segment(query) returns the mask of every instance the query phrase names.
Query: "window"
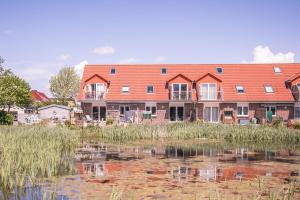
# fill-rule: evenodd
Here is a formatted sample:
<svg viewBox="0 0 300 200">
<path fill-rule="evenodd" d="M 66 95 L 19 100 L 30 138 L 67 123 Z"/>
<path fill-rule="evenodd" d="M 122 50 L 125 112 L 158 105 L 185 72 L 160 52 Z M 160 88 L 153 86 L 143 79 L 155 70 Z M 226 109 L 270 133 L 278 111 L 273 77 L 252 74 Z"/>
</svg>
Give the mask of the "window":
<svg viewBox="0 0 300 200">
<path fill-rule="evenodd" d="M 128 86 L 123 86 L 122 89 L 122 93 L 129 93 L 130 89 L 130 87 Z"/>
<path fill-rule="evenodd" d="M 200 90 L 201 100 L 215 100 L 217 99 L 216 84 L 214 83 L 204 83 L 206 84 L 201 84 L 200 87 L 201 87 Z"/>
<path fill-rule="evenodd" d="M 188 100 L 189 96 L 188 95 L 188 85 L 185 83 L 176 83 L 172 84 L 172 100 Z"/>
<path fill-rule="evenodd" d="M 216 73 L 221 74 L 223 73 L 223 71 L 222 67 L 217 67 L 216 69 Z"/>
<path fill-rule="evenodd" d="M 218 107 L 214 107 L 208 106 L 209 107 L 204 107 L 203 113 L 204 119 L 204 121 L 209 122 L 218 122 L 219 120 L 219 109 Z"/>
<path fill-rule="evenodd" d="M 112 75 L 116 74 L 116 69 L 115 68 L 111 68 L 110 71 L 111 76 Z"/>
<path fill-rule="evenodd" d="M 120 116 L 124 116 L 124 115 L 126 111 L 130 111 L 130 107 L 128 106 L 120 106 Z"/>
<path fill-rule="evenodd" d="M 269 112 L 271 111 L 272 112 L 272 116 L 276 116 L 276 106 L 267 106 L 266 109 L 266 116 L 268 113 Z"/>
<path fill-rule="evenodd" d="M 281 68 L 277 66 L 276 66 L 273 68 L 275 73 L 281 73 Z"/>
<path fill-rule="evenodd" d="M 167 68 L 161 68 L 161 74 L 167 74 Z"/>
<path fill-rule="evenodd" d="M 236 114 L 239 116 L 248 116 L 248 110 L 249 110 L 248 106 L 238 106 L 237 109 L 238 113 Z"/>
<path fill-rule="evenodd" d="M 236 88 L 237 93 L 244 93 L 245 91 L 243 86 L 239 85 L 237 85 Z"/>
<path fill-rule="evenodd" d="M 265 86 L 265 89 L 266 93 L 273 93 L 274 91 L 272 86 Z"/>
<path fill-rule="evenodd" d="M 295 111 L 294 109 L 295 113 L 294 115 L 296 116 L 293 116 L 297 119 L 299 119 L 300 117 L 300 107 L 295 107 Z"/>
<path fill-rule="evenodd" d="M 148 112 L 152 112 L 151 113 L 152 116 L 156 116 L 156 106 L 146 106 L 146 109 L 144 109 Z"/>
<path fill-rule="evenodd" d="M 147 93 L 154 93 L 154 89 L 153 85 L 148 85 L 147 88 Z"/>
</svg>

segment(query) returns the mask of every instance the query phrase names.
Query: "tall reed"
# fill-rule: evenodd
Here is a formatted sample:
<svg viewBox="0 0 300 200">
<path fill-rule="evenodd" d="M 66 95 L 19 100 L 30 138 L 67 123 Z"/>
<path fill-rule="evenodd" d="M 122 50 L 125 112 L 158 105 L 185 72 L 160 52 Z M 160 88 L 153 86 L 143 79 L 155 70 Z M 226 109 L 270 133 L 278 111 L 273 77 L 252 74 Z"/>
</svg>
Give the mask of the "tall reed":
<svg viewBox="0 0 300 200">
<path fill-rule="evenodd" d="M 61 127 L 53 128 L 48 128 L 39 126 L 27 127 L 18 127 L 0 126 L 0 184 L 2 192 L 6 194 L 15 188 L 19 188 L 25 186 L 33 186 L 38 182 L 40 178 L 55 176 L 73 171 L 73 155 L 75 147 L 78 143 L 78 135 L 73 131 Z"/>
</svg>

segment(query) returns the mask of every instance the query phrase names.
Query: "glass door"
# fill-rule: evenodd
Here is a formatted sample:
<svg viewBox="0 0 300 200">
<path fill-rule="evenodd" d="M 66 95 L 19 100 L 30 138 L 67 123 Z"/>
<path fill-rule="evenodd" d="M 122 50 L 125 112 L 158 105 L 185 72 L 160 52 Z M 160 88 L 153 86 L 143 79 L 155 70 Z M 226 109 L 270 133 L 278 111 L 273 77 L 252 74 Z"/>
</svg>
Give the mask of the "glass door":
<svg viewBox="0 0 300 200">
<path fill-rule="evenodd" d="M 205 107 L 203 112 L 204 120 L 204 121 L 209 122 L 218 122 L 219 120 L 219 109 L 218 107 L 214 107 L 208 106 L 209 107 Z"/>
<path fill-rule="evenodd" d="M 183 121 L 184 119 L 184 108 L 182 107 L 177 107 L 173 106 L 175 107 L 170 107 L 170 121 Z"/>
<path fill-rule="evenodd" d="M 101 106 L 100 109 L 100 120 L 102 121 L 106 121 L 106 107 L 105 106 Z"/>
</svg>

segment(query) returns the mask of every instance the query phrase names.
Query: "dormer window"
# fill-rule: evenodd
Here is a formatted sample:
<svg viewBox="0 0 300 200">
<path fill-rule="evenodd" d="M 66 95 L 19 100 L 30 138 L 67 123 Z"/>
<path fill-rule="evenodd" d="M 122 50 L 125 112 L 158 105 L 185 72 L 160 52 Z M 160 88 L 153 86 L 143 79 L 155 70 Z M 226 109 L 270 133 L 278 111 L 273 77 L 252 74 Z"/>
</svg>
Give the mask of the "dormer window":
<svg viewBox="0 0 300 200">
<path fill-rule="evenodd" d="M 245 93 L 244 87 L 240 85 L 237 85 L 236 88 L 237 93 Z"/>
<path fill-rule="evenodd" d="M 161 68 L 161 74 L 167 74 L 167 68 L 163 68 L 165 67 Z"/>
<path fill-rule="evenodd" d="M 273 87 L 271 86 L 265 86 L 265 92 L 268 93 L 274 93 Z"/>
<path fill-rule="evenodd" d="M 278 66 L 276 66 L 272 69 L 274 69 L 274 72 L 278 74 L 281 73 L 281 68 Z"/>
<path fill-rule="evenodd" d="M 221 67 L 217 67 L 216 70 L 217 75 L 218 74 L 222 74 L 223 72 L 223 68 Z"/>
<path fill-rule="evenodd" d="M 111 76 L 112 75 L 116 74 L 116 69 L 115 68 L 111 68 L 110 71 Z"/>
</svg>

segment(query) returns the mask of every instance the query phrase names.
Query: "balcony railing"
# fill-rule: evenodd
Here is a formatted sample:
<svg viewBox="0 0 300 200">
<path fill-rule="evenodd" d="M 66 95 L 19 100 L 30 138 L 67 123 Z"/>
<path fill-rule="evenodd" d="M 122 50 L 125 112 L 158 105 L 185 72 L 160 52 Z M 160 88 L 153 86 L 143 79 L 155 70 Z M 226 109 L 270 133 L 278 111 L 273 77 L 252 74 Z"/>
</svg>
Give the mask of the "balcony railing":
<svg viewBox="0 0 300 200">
<path fill-rule="evenodd" d="M 177 101 L 190 101 L 192 98 L 192 92 L 190 91 L 186 91 L 176 92 L 174 91 L 170 93 L 170 100 Z"/>
<path fill-rule="evenodd" d="M 198 100 L 201 101 L 219 101 L 223 100 L 223 92 L 221 89 L 220 91 L 216 91 L 201 93 L 201 90 L 200 92 Z"/>
<path fill-rule="evenodd" d="M 101 91 L 93 91 L 91 92 L 86 92 L 85 95 L 85 99 L 88 100 L 101 100 L 105 99 L 105 92 Z"/>
</svg>

